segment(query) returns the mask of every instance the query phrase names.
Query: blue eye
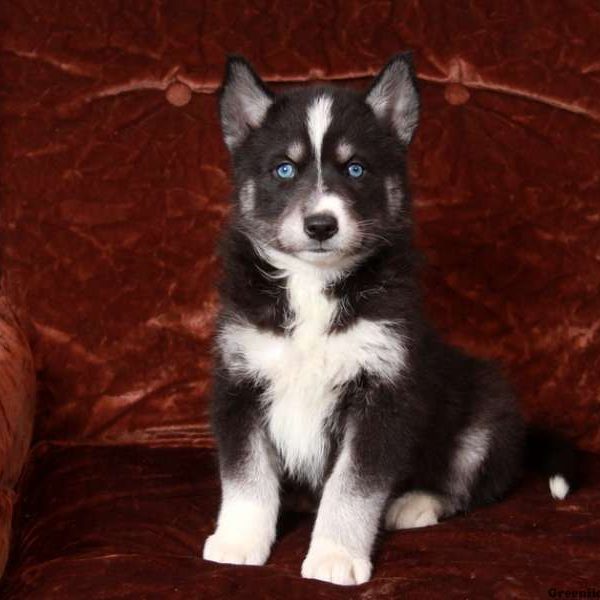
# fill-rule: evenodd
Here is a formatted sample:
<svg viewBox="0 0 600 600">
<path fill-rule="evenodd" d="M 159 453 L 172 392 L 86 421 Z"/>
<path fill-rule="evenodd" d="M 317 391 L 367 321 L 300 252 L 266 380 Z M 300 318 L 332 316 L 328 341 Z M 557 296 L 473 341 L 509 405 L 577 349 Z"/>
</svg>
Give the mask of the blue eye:
<svg viewBox="0 0 600 600">
<path fill-rule="evenodd" d="M 365 170 L 362 165 L 356 162 L 349 163 L 346 168 L 346 171 L 349 176 L 353 178 L 359 178 L 363 175 Z"/>
<path fill-rule="evenodd" d="M 291 179 L 295 177 L 296 173 L 296 167 L 290 162 L 285 162 L 278 165 L 275 170 L 276 175 L 281 179 Z"/>
</svg>

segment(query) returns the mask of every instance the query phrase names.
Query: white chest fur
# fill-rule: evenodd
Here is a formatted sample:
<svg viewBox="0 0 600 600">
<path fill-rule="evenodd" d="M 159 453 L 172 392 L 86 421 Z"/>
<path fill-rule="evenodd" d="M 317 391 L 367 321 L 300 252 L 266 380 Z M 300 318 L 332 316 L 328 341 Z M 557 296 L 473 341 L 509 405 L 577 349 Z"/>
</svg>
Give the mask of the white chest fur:
<svg viewBox="0 0 600 600">
<path fill-rule="evenodd" d="M 267 421 L 266 426 L 288 472 L 316 485 L 322 477 L 328 454 L 328 437 L 324 432 L 325 423 L 331 415 L 339 398 L 340 386 L 356 377 L 362 370 L 387 380 L 394 378 L 404 363 L 405 353 L 400 334 L 387 322 L 361 319 L 341 333 L 328 333 L 331 321 L 337 310 L 337 302 L 323 293 L 325 282 L 314 268 L 287 271 L 287 294 L 294 317 L 285 336 L 261 330 L 246 322 L 229 323 L 219 334 L 218 342 L 227 367 L 233 375 L 265 382 L 267 387 L 262 399 L 266 406 Z"/>
</svg>

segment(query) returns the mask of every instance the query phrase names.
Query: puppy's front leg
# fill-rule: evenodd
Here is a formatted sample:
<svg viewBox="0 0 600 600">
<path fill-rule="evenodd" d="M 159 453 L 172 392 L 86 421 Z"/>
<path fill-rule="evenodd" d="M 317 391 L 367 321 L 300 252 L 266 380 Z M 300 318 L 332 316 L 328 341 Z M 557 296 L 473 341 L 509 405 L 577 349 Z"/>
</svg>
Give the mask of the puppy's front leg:
<svg viewBox="0 0 600 600">
<path fill-rule="evenodd" d="M 263 565 L 266 561 L 275 538 L 280 499 L 278 478 L 271 449 L 262 431 L 258 428 L 249 431 L 239 428 L 235 431 L 230 430 L 227 441 L 220 444 L 220 463 L 222 486 L 222 501 L 216 531 L 204 542 L 203 559 L 221 563 L 255 565 Z M 221 418 L 219 426 L 224 428 L 228 426 Z"/>
<path fill-rule="evenodd" d="M 390 492 L 392 482 L 379 478 L 367 478 L 359 473 L 353 444 L 352 435 L 347 435 L 344 445 L 334 468 L 324 488 L 311 540 L 310 548 L 302 566 L 302 576 L 342 585 L 351 585 L 364 583 L 370 579 L 372 567 L 370 558 L 381 515 Z"/>
<path fill-rule="evenodd" d="M 251 434 L 249 449 L 244 461 L 236 471 L 222 466 L 222 500 L 216 532 L 206 539 L 203 554 L 204 559 L 216 562 L 234 564 L 261 565 L 266 562 L 275 536 L 277 519 L 279 510 L 279 485 L 267 444 L 262 434 L 258 431 Z"/>
</svg>

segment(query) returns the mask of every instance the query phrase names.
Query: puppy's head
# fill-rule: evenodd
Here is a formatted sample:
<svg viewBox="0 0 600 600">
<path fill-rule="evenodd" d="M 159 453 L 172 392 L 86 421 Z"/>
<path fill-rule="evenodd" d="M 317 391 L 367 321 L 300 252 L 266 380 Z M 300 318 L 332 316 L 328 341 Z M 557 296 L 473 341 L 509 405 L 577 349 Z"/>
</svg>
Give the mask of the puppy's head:
<svg viewBox="0 0 600 600">
<path fill-rule="evenodd" d="M 333 266 L 370 252 L 379 245 L 389 243 L 389 234 L 406 215 L 404 159 L 418 120 L 419 102 L 409 54 L 402 54 L 393 58 L 382 70 L 365 93 L 330 87 L 308 87 L 276 95 L 269 90 L 245 60 L 235 57 L 228 61 L 225 78 L 220 94 L 220 116 L 225 141 L 232 155 L 236 188 L 234 217 L 236 224 L 260 247 L 286 253 L 316 265 Z"/>
</svg>

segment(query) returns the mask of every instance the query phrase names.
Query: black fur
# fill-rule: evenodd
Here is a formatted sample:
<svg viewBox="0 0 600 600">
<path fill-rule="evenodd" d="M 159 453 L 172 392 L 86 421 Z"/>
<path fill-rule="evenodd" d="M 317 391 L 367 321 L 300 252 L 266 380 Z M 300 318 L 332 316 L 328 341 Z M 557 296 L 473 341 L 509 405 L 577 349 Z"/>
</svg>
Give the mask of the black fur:
<svg viewBox="0 0 600 600">
<path fill-rule="evenodd" d="M 306 107 L 315 94 L 325 92 L 334 98 L 335 116 L 323 148 L 328 189 L 346 198 L 356 219 L 369 221 L 369 235 L 352 251 L 363 257 L 325 292 L 342 301 L 330 331 L 343 332 L 359 319 L 393 321 L 407 343 L 407 365 L 392 384 L 363 372 L 339 390 L 340 401 L 327 427 L 331 442 L 330 468 L 334 463 L 347 423 L 355 425 L 355 470 L 363 487 L 392 486 L 397 493 L 411 488 L 431 491 L 448 498 L 454 511 L 499 499 L 517 482 L 524 460 L 525 427 L 512 391 L 494 364 L 468 356 L 443 342 L 423 314 L 418 281 L 419 257 L 413 246 L 412 215 L 406 175 L 407 146 L 399 140 L 391 124 L 377 119 L 359 93 L 337 88 L 306 88 L 273 97 L 256 76 L 257 83 L 273 103 L 259 128 L 248 127 L 248 133 L 233 150 L 234 210 L 220 250 L 225 272 L 220 290 L 223 306 L 219 327 L 240 317 L 261 329 L 284 335 L 291 312 L 285 290 L 285 280 L 274 278 L 274 268 L 257 253 L 252 240 L 268 241 L 285 250 L 274 238 L 275 229 L 286 209 L 308 191 L 314 176 L 309 155 L 299 165 L 300 178 L 293 185 L 272 178 L 273 166 L 285 158 L 285 149 L 291 140 L 300 139 L 309 146 L 305 123 Z M 250 432 L 264 425 L 260 397 L 265 387 L 250 379 L 238 380 L 229 373 L 218 352 L 213 407 L 213 422 L 224 475 L 243 467 Z M 489 430 L 489 447 L 485 458 L 466 494 L 455 494 L 449 488 L 451 463 L 464 432 L 476 422 Z M 352 183 L 333 165 L 334 140 L 342 137 L 358 148 L 369 172 L 368 179 Z M 400 214 L 390 215 L 384 182 L 386 175 L 399 178 L 403 199 Z M 239 191 L 248 178 L 256 182 L 256 205 L 252 215 L 242 214 Z M 230 84 L 230 67 L 221 96 L 223 102 Z"/>
</svg>

